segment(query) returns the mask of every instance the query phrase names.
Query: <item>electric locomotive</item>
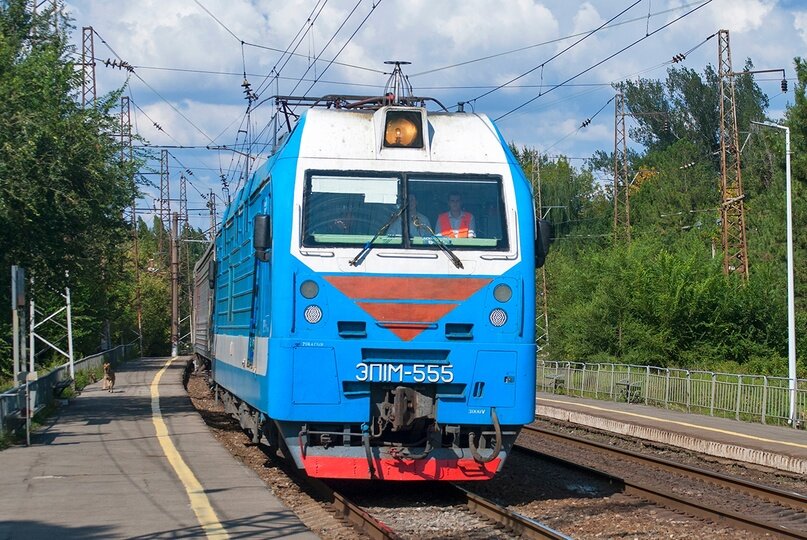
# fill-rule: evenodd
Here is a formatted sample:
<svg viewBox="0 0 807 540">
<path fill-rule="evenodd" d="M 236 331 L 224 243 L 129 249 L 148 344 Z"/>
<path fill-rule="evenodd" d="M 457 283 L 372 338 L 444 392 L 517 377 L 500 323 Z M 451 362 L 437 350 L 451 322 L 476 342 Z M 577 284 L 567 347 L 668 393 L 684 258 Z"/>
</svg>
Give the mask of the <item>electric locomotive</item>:
<svg viewBox="0 0 807 540">
<path fill-rule="evenodd" d="M 395 480 L 482 480 L 491 478 L 502 466 L 522 425 L 533 421 L 535 404 L 535 268 L 542 265 L 549 247 L 549 224 L 535 217 L 531 187 L 495 125 L 484 114 L 426 110 L 424 98 L 411 97 L 396 65 L 389 93 L 379 98 L 326 97 L 303 113 L 267 162 L 254 172 L 225 211 L 212 248 L 196 266 L 195 352 L 210 363 L 213 382 L 226 407 L 257 440 L 264 436 L 312 477 Z"/>
</svg>

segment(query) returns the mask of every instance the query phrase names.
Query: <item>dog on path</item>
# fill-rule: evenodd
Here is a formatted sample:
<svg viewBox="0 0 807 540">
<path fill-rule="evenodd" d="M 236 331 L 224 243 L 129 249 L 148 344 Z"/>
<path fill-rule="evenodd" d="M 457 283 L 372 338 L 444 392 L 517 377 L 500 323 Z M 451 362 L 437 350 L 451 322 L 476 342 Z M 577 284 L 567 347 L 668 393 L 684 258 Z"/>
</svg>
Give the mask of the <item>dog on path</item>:
<svg viewBox="0 0 807 540">
<path fill-rule="evenodd" d="M 103 381 L 103 389 L 108 391 L 112 394 L 115 383 L 115 373 L 110 363 L 103 363 L 104 374 Z"/>
</svg>

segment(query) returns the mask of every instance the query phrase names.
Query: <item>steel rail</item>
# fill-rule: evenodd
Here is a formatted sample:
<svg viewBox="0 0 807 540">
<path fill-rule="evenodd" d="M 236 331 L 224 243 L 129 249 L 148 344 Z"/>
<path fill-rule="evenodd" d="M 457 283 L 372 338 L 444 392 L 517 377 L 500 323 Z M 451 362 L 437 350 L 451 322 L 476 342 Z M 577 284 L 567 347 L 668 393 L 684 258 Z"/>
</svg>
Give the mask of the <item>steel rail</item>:
<svg viewBox="0 0 807 540">
<path fill-rule="evenodd" d="M 365 534 L 374 540 L 399 540 L 403 539 L 393 529 L 374 517 L 340 493 L 333 489 L 324 482 L 314 478 L 308 477 L 301 473 L 298 477 L 321 497 L 327 501 L 336 512 L 338 517 L 346 520 L 356 529 Z"/>
<path fill-rule="evenodd" d="M 531 426 L 525 426 L 524 430 L 540 437 L 549 438 L 587 450 L 594 448 L 599 451 L 631 460 L 643 465 L 651 464 L 662 469 L 734 490 L 740 490 L 750 495 L 804 512 L 807 505 L 807 497 L 798 493 L 785 491 L 732 477 L 651 456 L 644 455 L 567 435 Z M 789 538 L 807 539 L 807 533 L 789 530 L 786 525 L 777 524 L 736 513 L 730 510 L 712 507 L 696 501 L 688 500 L 666 490 L 644 486 L 625 478 L 621 478 L 535 450 L 517 445 L 517 450 L 554 460 L 604 478 L 612 483 L 617 482 L 623 484 L 625 494 L 641 497 L 661 505 L 703 518 L 746 530 Z"/>
<path fill-rule="evenodd" d="M 703 480 L 734 490 L 740 490 L 750 495 L 768 500 L 775 503 L 800 509 L 807 508 L 807 495 L 784 490 L 707 470 L 649 455 L 644 455 L 628 450 L 621 450 L 598 442 L 581 439 L 561 433 L 555 432 L 532 426 L 525 426 L 524 430 L 544 436 L 549 436 L 566 441 L 608 452 L 645 463 L 649 462 L 662 469 L 678 474 L 682 474 L 698 480 Z"/>
<path fill-rule="evenodd" d="M 535 520 L 512 511 L 478 495 L 472 493 L 461 487 L 453 485 L 466 499 L 466 504 L 470 510 L 511 530 L 522 538 L 560 540 L 571 540 L 569 537 Z"/>
</svg>

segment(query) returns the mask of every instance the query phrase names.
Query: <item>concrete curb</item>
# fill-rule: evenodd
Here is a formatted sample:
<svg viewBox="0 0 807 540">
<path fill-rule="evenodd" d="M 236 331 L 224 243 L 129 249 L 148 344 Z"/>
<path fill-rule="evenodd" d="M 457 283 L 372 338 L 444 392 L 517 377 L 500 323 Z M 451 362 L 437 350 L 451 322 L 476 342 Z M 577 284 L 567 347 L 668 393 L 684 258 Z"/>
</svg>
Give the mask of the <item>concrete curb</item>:
<svg viewBox="0 0 807 540">
<path fill-rule="evenodd" d="M 540 415 L 567 422 L 579 424 L 606 431 L 674 446 L 713 456 L 761 465 L 780 470 L 794 473 L 807 475 L 807 460 L 766 451 L 713 441 L 706 440 L 688 435 L 599 417 L 584 413 L 547 406 L 542 404 L 540 408 Z"/>
</svg>

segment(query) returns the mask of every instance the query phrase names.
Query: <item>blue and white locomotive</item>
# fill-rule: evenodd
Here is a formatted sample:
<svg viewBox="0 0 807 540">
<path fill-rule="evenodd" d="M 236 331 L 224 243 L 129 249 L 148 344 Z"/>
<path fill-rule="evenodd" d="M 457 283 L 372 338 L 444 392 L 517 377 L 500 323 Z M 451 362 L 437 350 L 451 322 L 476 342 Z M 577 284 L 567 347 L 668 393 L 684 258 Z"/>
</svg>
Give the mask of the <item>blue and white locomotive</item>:
<svg viewBox="0 0 807 540">
<path fill-rule="evenodd" d="M 495 125 L 483 114 L 426 111 L 421 98 L 399 97 L 395 92 L 378 99 L 350 100 L 331 97 L 304 112 L 266 164 L 257 169 L 226 210 L 212 250 L 196 266 L 196 351 L 211 363 L 213 381 L 227 408 L 257 440 L 263 435 L 312 477 L 396 480 L 482 480 L 491 478 L 502 466 L 522 425 L 533 421 L 535 405 L 535 267 L 542 265 L 549 246 L 549 224 L 535 217 L 531 187 Z"/>
</svg>

